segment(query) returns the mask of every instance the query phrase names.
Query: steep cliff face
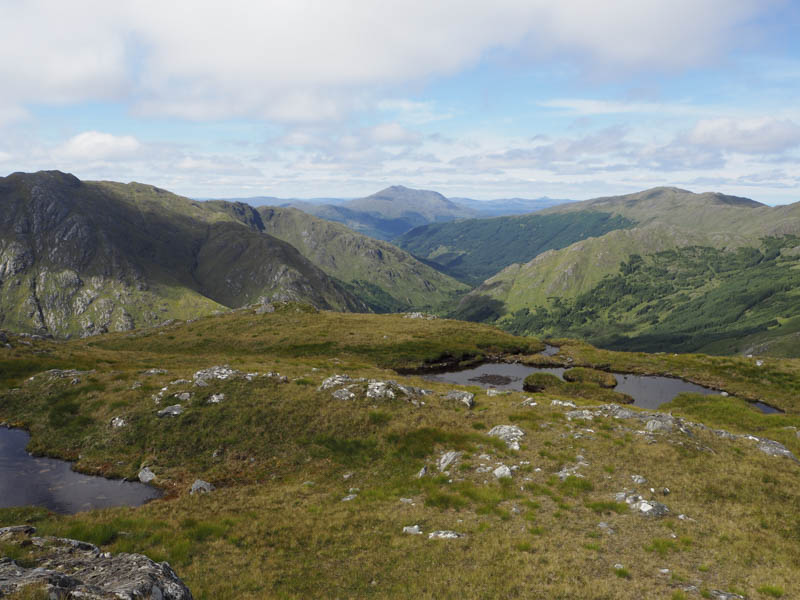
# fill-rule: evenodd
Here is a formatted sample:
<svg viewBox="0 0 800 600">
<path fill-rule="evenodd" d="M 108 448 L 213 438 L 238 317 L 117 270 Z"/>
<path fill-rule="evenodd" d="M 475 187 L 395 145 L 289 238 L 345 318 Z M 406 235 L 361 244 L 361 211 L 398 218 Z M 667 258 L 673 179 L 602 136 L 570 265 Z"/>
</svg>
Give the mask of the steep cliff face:
<svg viewBox="0 0 800 600">
<path fill-rule="evenodd" d="M 277 295 L 310 302 L 321 308 L 344 310 L 366 310 L 365 306 L 286 243 L 260 232 L 256 222 L 245 224 L 247 207 L 230 203 L 222 211 L 147 185 L 81 181 L 73 176 L 55 171 L 31 174 L 17 173 L 0 180 L 0 326 L 10 329 L 63 336 L 85 335 L 158 323 L 169 318 L 187 318 Z M 252 217 L 259 222 L 258 213 L 252 210 Z"/>
</svg>

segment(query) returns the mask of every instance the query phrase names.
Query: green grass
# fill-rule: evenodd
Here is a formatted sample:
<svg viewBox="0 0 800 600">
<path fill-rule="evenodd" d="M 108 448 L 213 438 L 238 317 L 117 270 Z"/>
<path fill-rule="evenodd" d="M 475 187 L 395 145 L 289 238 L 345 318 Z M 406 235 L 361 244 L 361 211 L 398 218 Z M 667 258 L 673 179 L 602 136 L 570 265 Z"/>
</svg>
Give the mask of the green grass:
<svg viewBox="0 0 800 600">
<path fill-rule="evenodd" d="M 97 367 L 77 385 L 42 375 L 0 388 L 0 419 L 28 427 L 33 451 L 78 459 L 79 471 L 134 477 L 143 463 L 152 466 L 166 497 L 137 508 L 117 508 L 65 516 L 38 509 L 0 509 L 0 526 L 30 522 L 40 533 L 88 540 L 111 552 L 139 552 L 172 565 L 199 599 L 335 597 L 555 597 L 620 598 L 671 597 L 674 581 L 657 573 L 663 567 L 699 576 L 708 589 L 741 588 L 754 597 L 757 583 L 770 582 L 786 590 L 799 586 L 797 543 L 800 521 L 785 511 L 799 501 L 794 462 L 764 455 L 752 443 L 726 441 L 698 428 L 691 437 L 678 432 L 657 436 L 654 444 L 636 433 L 639 422 L 603 418 L 584 425 L 565 420 L 565 409 L 550 406 L 551 393 L 537 392 L 538 407 L 521 407 L 525 393 L 480 397 L 481 411 L 467 410 L 443 398 L 454 386 L 421 379 L 412 368 L 433 362 L 472 360 L 495 349 L 540 348 L 537 340 L 521 340 L 486 326 L 442 320 L 417 322 L 396 316 L 346 315 L 282 308 L 278 314 L 255 316 L 251 310 L 205 318 L 170 328 L 172 339 L 144 330 L 140 338 L 117 334 L 67 342 L 38 341 L 30 348 L 16 348 L 4 359 Z M 789 409 L 799 364 L 787 360 L 749 371 L 745 360 L 697 356 L 645 355 L 608 352 L 563 340 L 561 358 L 591 368 L 684 374 L 711 379 L 726 389 L 750 390 Z M 800 450 L 793 429 L 798 413 L 764 417 L 730 397 L 724 411 L 710 398 L 683 398 L 671 410 L 717 427 L 750 429 L 782 440 L 794 451 Z M 244 372 L 279 371 L 291 380 L 286 384 L 264 377 L 211 382 L 208 388 L 185 387 L 194 393 L 180 418 L 158 419 L 152 395 L 175 379 L 190 379 L 197 369 L 225 363 Z M 398 382 L 432 390 L 420 403 L 368 399 L 357 385 L 355 399 L 337 400 L 317 386 L 333 373 Z M 684 513 L 694 520 L 642 518 L 613 496 L 630 485 L 630 473 L 646 473 L 655 488 L 668 487 L 674 492 L 663 499 L 674 515 Z M 485 433 L 495 425 L 517 423 L 525 432 L 519 452 Z M 443 528 L 464 533 L 463 539 L 435 541 L 401 532 L 415 523 L 426 533 Z M 575 400 L 589 408 L 604 399 L 604 389 L 593 383 L 570 383 L 596 392 Z M 563 482 L 553 475 L 580 455 L 589 463 Z M 188 487 L 197 478 L 215 483 L 211 495 L 189 496 Z M 463 453 L 445 476 L 435 466 L 443 452 Z M 478 467 L 517 466 L 511 479 L 498 480 Z M 117 414 L 125 417 L 129 426 L 114 430 L 108 423 Z M 225 393 L 221 404 L 204 403 L 210 393 Z M 146 377 L 142 372 L 158 365 L 169 373 Z M 610 567 L 617 561 L 630 567 L 620 576 Z M 597 528 L 605 520 L 616 532 L 609 536 Z M 583 427 L 593 427 L 595 435 L 573 437 Z M 354 501 L 342 502 L 352 487 L 359 490 Z M 1 549 L 25 559 L 24 549 Z M 88 419 L 82 429 L 73 423 L 80 416 Z M 527 362 L 542 359 L 531 354 L 519 358 Z M 416 477 L 424 464 L 429 474 Z"/>
</svg>

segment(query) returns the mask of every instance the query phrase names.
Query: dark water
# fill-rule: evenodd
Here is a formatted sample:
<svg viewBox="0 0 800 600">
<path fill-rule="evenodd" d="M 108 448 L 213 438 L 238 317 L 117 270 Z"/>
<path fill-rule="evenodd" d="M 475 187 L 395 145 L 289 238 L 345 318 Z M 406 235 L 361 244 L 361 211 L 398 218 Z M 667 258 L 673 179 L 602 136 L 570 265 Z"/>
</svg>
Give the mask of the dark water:
<svg viewBox="0 0 800 600">
<path fill-rule="evenodd" d="M 545 348 L 542 352 L 538 353 L 543 356 L 552 356 L 556 354 L 560 351 L 560 347 L 556 346 L 545 344 Z"/>
<path fill-rule="evenodd" d="M 42 506 L 58 513 L 73 513 L 91 509 L 125 505 L 137 506 L 160 496 L 160 492 L 155 488 L 136 482 L 130 482 L 80 474 L 71 470 L 71 463 L 57 459 L 34 457 L 24 451 L 30 437 L 24 430 L 0 427 L 0 507 L 31 505 Z"/>
<path fill-rule="evenodd" d="M 425 376 L 427 380 L 467 385 L 480 385 L 486 388 L 493 388 L 501 390 L 522 390 L 525 377 L 536 372 L 551 373 L 563 379 L 564 367 L 536 367 L 519 364 L 497 363 L 486 363 L 477 367 L 465 370 L 439 373 Z M 614 373 L 618 383 L 614 390 L 628 395 L 634 398 L 634 406 L 651 409 L 655 409 L 674 398 L 679 394 L 686 392 L 704 395 L 719 394 L 719 391 L 708 388 L 676 378 Z M 760 402 L 751 402 L 755 407 L 765 413 L 782 412 L 775 408 Z"/>
</svg>

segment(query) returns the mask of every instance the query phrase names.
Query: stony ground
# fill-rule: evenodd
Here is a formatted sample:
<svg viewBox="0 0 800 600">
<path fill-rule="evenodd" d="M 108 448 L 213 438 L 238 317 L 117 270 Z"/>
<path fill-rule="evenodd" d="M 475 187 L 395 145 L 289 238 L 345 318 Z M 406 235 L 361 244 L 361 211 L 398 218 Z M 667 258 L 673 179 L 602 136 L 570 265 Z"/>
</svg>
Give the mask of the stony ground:
<svg viewBox="0 0 800 600">
<path fill-rule="evenodd" d="M 2 360 L 5 387 L 0 389 L 0 419 L 29 428 L 34 450 L 75 459 L 82 470 L 148 480 L 166 490 L 165 498 L 136 509 L 113 509 L 60 517 L 39 509 L 0 509 L 0 525 L 34 524 L 39 534 L 84 539 L 109 552 L 136 552 L 170 564 L 198 598 L 416 597 L 683 598 L 793 598 L 800 589 L 800 463 L 800 403 L 795 402 L 800 362 L 768 360 L 757 367 L 748 359 L 608 353 L 562 339 L 556 357 L 538 356 L 542 344 L 477 325 L 437 319 L 319 313 L 292 304 L 270 312 L 246 310 L 162 328 L 62 343 L 11 337 Z M 499 354 L 528 362 L 548 361 L 606 369 L 679 375 L 729 391 L 729 396 L 681 397 L 657 413 L 558 392 L 510 393 L 426 381 L 406 370 L 426 364 L 462 364 Z M 785 414 L 763 415 L 741 398 L 758 399 L 786 410 Z M 19 553 L 6 543 L 3 555 Z"/>
</svg>

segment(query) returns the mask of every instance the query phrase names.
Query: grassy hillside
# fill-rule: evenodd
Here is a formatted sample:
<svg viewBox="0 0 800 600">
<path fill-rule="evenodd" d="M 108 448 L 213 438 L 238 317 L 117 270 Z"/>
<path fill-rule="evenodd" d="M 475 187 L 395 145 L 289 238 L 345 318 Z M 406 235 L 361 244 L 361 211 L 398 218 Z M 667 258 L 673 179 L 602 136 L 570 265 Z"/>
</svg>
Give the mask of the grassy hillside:
<svg viewBox="0 0 800 600">
<path fill-rule="evenodd" d="M 631 220 L 606 212 L 584 211 L 574 213 L 545 215 L 535 214 L 517 216 L 462 220 L 455 222 L 431 224 L 415 228 L 396 239 L 395 243 L 415 255 L 431 262 L 444 271 L 465 282 L 476 285 L 511 264 L 526 262 L 547 250 L 564 248 L 577 241 L 590 237 L 596 237 L 613 230 L 629 228 L 635 224 Z"/>
<path fill-rule="evenodd" d="M 517 333 L 580 337 L 609 348 L 656 351 L 667 348 L 673 351 L 724 350 L 731 352 L 753 353 L 760 335 L 772 339 L 795 334 L 800 304 L 800 238 L 787 236 L 780 238 L 767 238 L 760 249 L 747 248 L 725 251 L 707 247 L 686 247 L 645 256 L 633 255 L 620 265 L 618 273 L 605 277 L 593 287 L 573 298 L 555 300 L 550 308 L 520 309 L 505 319 L 505 327 Z M 792 356 L 800 356 L 800 344 L 785 350 Z"/>
<path fill-rule="evenodd" d="M 679 299 L 630 308 L 630 298 L 613 307 L 601 305 L 607 279 L 617 282 L 633 276 L 633 272 L 619 272 L 620 265 L 638 256 L 660 264 L 673 258 L 692 264 L 691 254 L 681 254 L 681 249 L 695 246 L 707 248 L 716 258 L 736 255 L 735 249 L 742 249 L 742 256 L 758 255 L 764 237 L 786 238 L 785 244 L 793 244 L 791 236 L 800 234 L 800 204 L 769 208 L 751 200 L 717 194 L 697 194 L 673 188 L 657 188 L 645 192 L 566 205 L 537 213 L 552 216 L 580 215 L 592 210 L 601 210 L 636 223 L 634 227 L 586 239 L 559 250 L 544 252 L 525 264 L 513 264 L 482 283 L 462 300 L 452 314 L 461 318 L 501 323 L 515 331 L 541 335 L 569 333 L 615 348 L 688 351 L 702 349 L 709 352 L 772 352 L 790 356 L 796 355 L 794 320 L 798 306 L 791 302 L 781 308 L 782 315 L 761 312 L 739 328 L 719 325 L 721 315 L 735 314 L 740 306 L 738 285 L 746 287 L 747 279 L 732 281 L 716 293 L 722 297 L 715 299 L 705 293 L 719 281 L 697 266 L 691 267 L 701 275 L 689 279 L 664 292 L 654 280 L 650 300 L 662 293 L 674 293 Z M 696 323 L 679 322 L 681 310 L 695 311 Z M 664 268 L 671 274 L 684 268 L 677 263 Z M 683 293 L 688 293 L 691 304 L 684 302 Z M 781 328 L 772 322 L 778 315 Z"/>
<path fill-rule="evenodd" d="M 749 359 L 617 353 L 563 340 L 556 357 L 536 355 L 542 344 L 482 325 L 445 320 L 424 321 L 385 315 L 336 314 L 287 303 L 270 315 L 244 310 L 164 327 L 66 342 L 10 338 L 11 348 L 0 347 L 0 420 L 28 427 L 33 451 L 77 459 L 80 470 L 133 477 L 146 464 L 167 496 L 137 509 L 118 508 L 61 516 L 39 509 L 0 509 L 0 526 L 31 522 L 40 532 L 97 542 L 105 552 L 142 552 L 171 564 L 200 600 L 327 597 L 416 598 L 680 598 L 713 597 L 717 590 L 758 599 L 790 596 L 800 585 L 797 462 L 760 451 L 758 443 L 744 437 L 723 436 L 693 423 L 645 433 L 646 414 L 636 410 L 616 418 L 591 397 L 571 399 L 583 413 L 552 402 L 571 400 L 553 393 L 490 395 L 475 386 L 475 408 L 445 397 L 455 386 L 398 374 L 394 369 L 513 353 L 518 360 L 675 375 L 728 390 L 732 396 L 680 397 L 670 408 L 674 415 L 721 430 L 773 439 L 800 455 L 800 361 L 768 360 L 759 367 Z M 335 397 L 322 383 L 336 373 L 430 389 L 428 395 L 369 396 L 368 382 L 351 382 L 350 395 Z M 630 489 L 670 507 L 665 517 L 646 517 L 616 496 Z M 201 387 L 190 384 L 198 370 L 227 363 L 242 374 Z M 497 425 L 517 425 L 523 432 L 517 451 L 489 433 Z M 180 416 L 159 418 L 155 412 L 185 391 L 192 394 Z M 763 415 L 741 399 L 760 399 L 788 411 L 782 415 Z M 75 382 L 44 371 L 54 368 L 94 369 Z M 209 494 L 189 496 L 189 486 L 200 477 L 218 488 Z M 8 544 L 0 550 L 24 561 L 29 550 Z M 453 529 L 462 538 L 428 539 L 429 532 Z M 442 473 L 436 464 L 449 451 L 460 453 Z M 501 463 L 511 468 L 510 477 L 498 479 L 492 472 Z M 404 534 L 403 527 L 418 525 L 423 535 Z M 109 421 L 122 416 L 127 425 L 114 429 Z M 223 393 L 224 401 L 208 405 L 207 397 Z M 154 366 L 169 370 L 161 375 L 145 375 Z"/>
<path fill-rule="evenodd" d="M 366 306 L 303 257 L 287 243 L 241 225 L 243 206 L 211 207 L 147 185 L 106 182 L 83 182 L 72 176 L 54 171 L 31 174 L 18 173 L 0 180 L 0 326 L 16 330 L 53 334 L 58 336 L 79 335 L 157 323 L 170 318 L 184 318 L 251 303 L 266 295 L 308 301 L 323 307 L 350 310 L 366 310 Z"/>
<path fill-rule="evenodd" d="M 314 217 L 296 209 L 288 208 L 260 207 L 258 211 L 261 217 L 264 231 L 290 244 L 326 273 L 344 283 L 352 293 L 363 300 L 376 312 L 399 312 L 407 310 L 437 310 L 447 307 L 456 301 L 456 297 L 469 290 L 466 286 L 426 265 L 395 246 L 356 233 L 342 225 Z"/>
</svg>

